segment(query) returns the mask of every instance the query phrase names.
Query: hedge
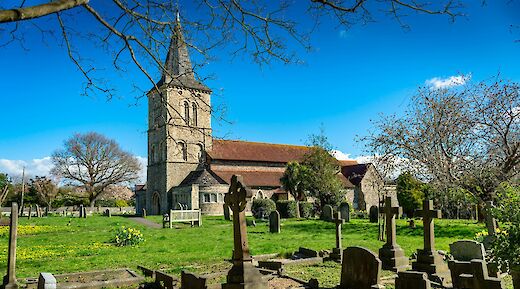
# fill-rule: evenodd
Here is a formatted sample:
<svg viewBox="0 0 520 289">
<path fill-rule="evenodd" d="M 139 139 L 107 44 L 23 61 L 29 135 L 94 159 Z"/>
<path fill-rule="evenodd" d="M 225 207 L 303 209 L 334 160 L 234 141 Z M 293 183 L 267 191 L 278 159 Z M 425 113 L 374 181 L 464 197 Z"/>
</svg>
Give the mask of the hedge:
<svg viewBox="0 0 520 289">
<path fill-rule="evenodd" d="M 257 199 L 253 200 L 251 209 L 254 217 L 258 219 L 264 219 L 268 217 L 272 211 L 276 210 L 277 207 L 274 201 L 270 199 Z"/>
<path fill-rule="evenodd" d="M 314 207 L 313 203 L 305 202 L 299 202 L 300 213 L 300 217 L 308 219 L 314 217 Z"/>
<path fill-rule="evenodd" d="M 281 200 L 276 203 L 276 208 L 280 214 L 281 218 L 294 218 L 297 216 L 296 211 L 296 202 L 294 201 Z"/>
</svg>

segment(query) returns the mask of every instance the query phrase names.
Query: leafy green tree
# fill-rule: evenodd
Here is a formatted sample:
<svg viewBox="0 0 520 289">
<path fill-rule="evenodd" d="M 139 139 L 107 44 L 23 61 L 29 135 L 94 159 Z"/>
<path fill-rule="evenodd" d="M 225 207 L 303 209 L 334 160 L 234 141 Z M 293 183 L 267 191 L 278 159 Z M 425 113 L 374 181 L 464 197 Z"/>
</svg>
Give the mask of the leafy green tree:
<svg viewBox="0 0 520 289">
<path fill-rule="evenodd" d="M 309 194 L 319 200 L 319 208 L 321 208 L 325 205 L 329 204 L 335 207 L 339 205 L 344 199 L 344 186 L 338 175 L 341 174 L 339 164 L 336 158 L 332 156 L 332 147 L 322 129 L 319 135 L 311 135 L 309 138 L 309 145 L 312 147 L 309 153 L 306 154 L 304 158 L 303 165 L 309 168 L 310 172 L 308 180 L 308 188 Z"/>
<path fill-rule="evenodd" d="M 301 218 L 300 213 L 299 202 L 305 198 L 305 193 L 309 188 L 309 184 L 311 173 L 311 171 L 308 167 L 297 162 L 289 162 L 286 167 L 284 174 L 280 180 L 281 183 L 284 189 L 292 195 L 296 201 L 296 218 Z"/>
<path fill-rule="evenodd" d="M 404 172 L 397 178 L 396 182 L 396 186 L 397 196 L 399 203 L 403 208 L 404 213 L 408 216 L 413 216 L 413 212 L 420 207 L 425 197 L 423 189 L 423 183 L 415 178 L 410 172 Z"/>
</svg>

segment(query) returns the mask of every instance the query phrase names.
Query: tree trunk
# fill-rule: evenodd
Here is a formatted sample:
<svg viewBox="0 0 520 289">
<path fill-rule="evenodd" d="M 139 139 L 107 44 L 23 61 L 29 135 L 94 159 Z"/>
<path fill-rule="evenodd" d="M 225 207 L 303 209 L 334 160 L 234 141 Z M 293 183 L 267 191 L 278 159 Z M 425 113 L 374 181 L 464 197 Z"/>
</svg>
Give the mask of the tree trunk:
<svg viewBox="0 0 520 289">
<path fill-rule="evenodd" d="M 296 218 L 300 219 L 301 218 L 300 211 L 300 206 L 298 198 L 296 201 Z"/>
</svg>

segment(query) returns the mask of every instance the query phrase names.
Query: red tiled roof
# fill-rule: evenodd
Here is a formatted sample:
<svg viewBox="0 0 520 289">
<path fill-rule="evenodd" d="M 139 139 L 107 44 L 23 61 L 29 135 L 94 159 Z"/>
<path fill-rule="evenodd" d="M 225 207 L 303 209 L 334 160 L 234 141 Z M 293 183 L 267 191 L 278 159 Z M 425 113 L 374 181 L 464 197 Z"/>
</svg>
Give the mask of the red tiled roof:
<svg viewBox="0 0 520 289">
<path fill-rule="evenodd" d="M 273 162 L 282 163 L 286 163 L 292 161 L 302 161 L 306 153 L 310 151 L 311 147 L 305 146 L 291 145 L 241 141 L 229 140 L 219 140 L 213 139 L 213 149 L 207 153 L 211 159 L 216 160 L 245 161 Z M 341 160 L 339 162 L 341 166 L 357 164 L 356 160 Z"/>
<path fill-rule="evenodd" d="M 216 170 L 212 170 L 214 173 L 227 183 L 229 184 L 231 178 L 234 174 L 242 176 L 245 184 L 251 187 L 277 187 L 281 186 L 280 182 L 283 172 L 275 171 L 252 171 Z"/>
<path fill-rule="evenodd" d="M 213 174 L 214 173 L 228 184 L 231 179 L 232 175 L 241 175 L 246 185 L 252 187 L 281 187 L 280 179 L 283 175 L 284 172 L 278 171 L 263 171 L 223 170 L 212 170 Z M 354 187 L 351 182 L 340 173 L 338 173 L 338 177 L 347 188 L 352 188 Z"/>
<path fill-rule="evenodd" d="M 273 162 L 286 163 L 290 161 L 301 161 L 305 154 L 309 152 L 310 148 L 305 146 L 290 145 L 253 142 L 226 140 L 213 140 L 213 148 L 208 153 L 211 159 L 218 160 L 250 161 Z"/>
</svg>

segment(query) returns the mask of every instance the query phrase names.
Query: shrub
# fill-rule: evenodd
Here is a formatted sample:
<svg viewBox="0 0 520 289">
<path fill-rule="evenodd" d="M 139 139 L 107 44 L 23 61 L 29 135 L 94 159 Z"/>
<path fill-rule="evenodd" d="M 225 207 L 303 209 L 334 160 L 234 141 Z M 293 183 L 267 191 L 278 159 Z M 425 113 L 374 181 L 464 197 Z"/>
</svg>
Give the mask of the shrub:
<svg viewBox="0 0 520 289">
<path fill-rule="evenodd" d="M 268 217 L 272 211 L 276 210 L 276 205 L 274 201 L 270 199 L 255 199 L 253 201 L 251 209 L 254 217 L 258 219 L 264 219 Z"/>
<path fill-rule="evenodd" d="M 300 217 L 308 219 L 313 217 L 314 215 L 314 208 L 313 203 L 305 202 L 299 202 L 300 213 Z"/>
<path fill-rule="evenodd" d="M 116 200 L 115 202 L 115 206 L 118 207 L 128 207 L 128 203 L 124 200 Z"/>
<path fill-rule="evenodd" d="M 351 216 L 353 216 L 357 219 L 368 219 L 368 213 L 366 211 L 362 210 L 360 211 L 356 211 L 354 215 Z"/>
<path fill-rule="evenodd" d="M 142 233 L 138 230 L 133 228 L 126 228 L 125 226 L 121 226 L 123 227 L 117 229 L 116 234 L 113 240 L 113 241 L 116 245 L 117 246 L 135 246 L 143 242 L 144 240 Z"/>
<path fill-rule="evenodd" d="M 291 201 L 281 200 L 283 201 L 278 201 L 276 204 L 276 209 L 279 211 L 281 218 L 294 218 L 297 216 L 296 212 L 297 204 L 296 206 L 296 201 Z"/>
</svg>

